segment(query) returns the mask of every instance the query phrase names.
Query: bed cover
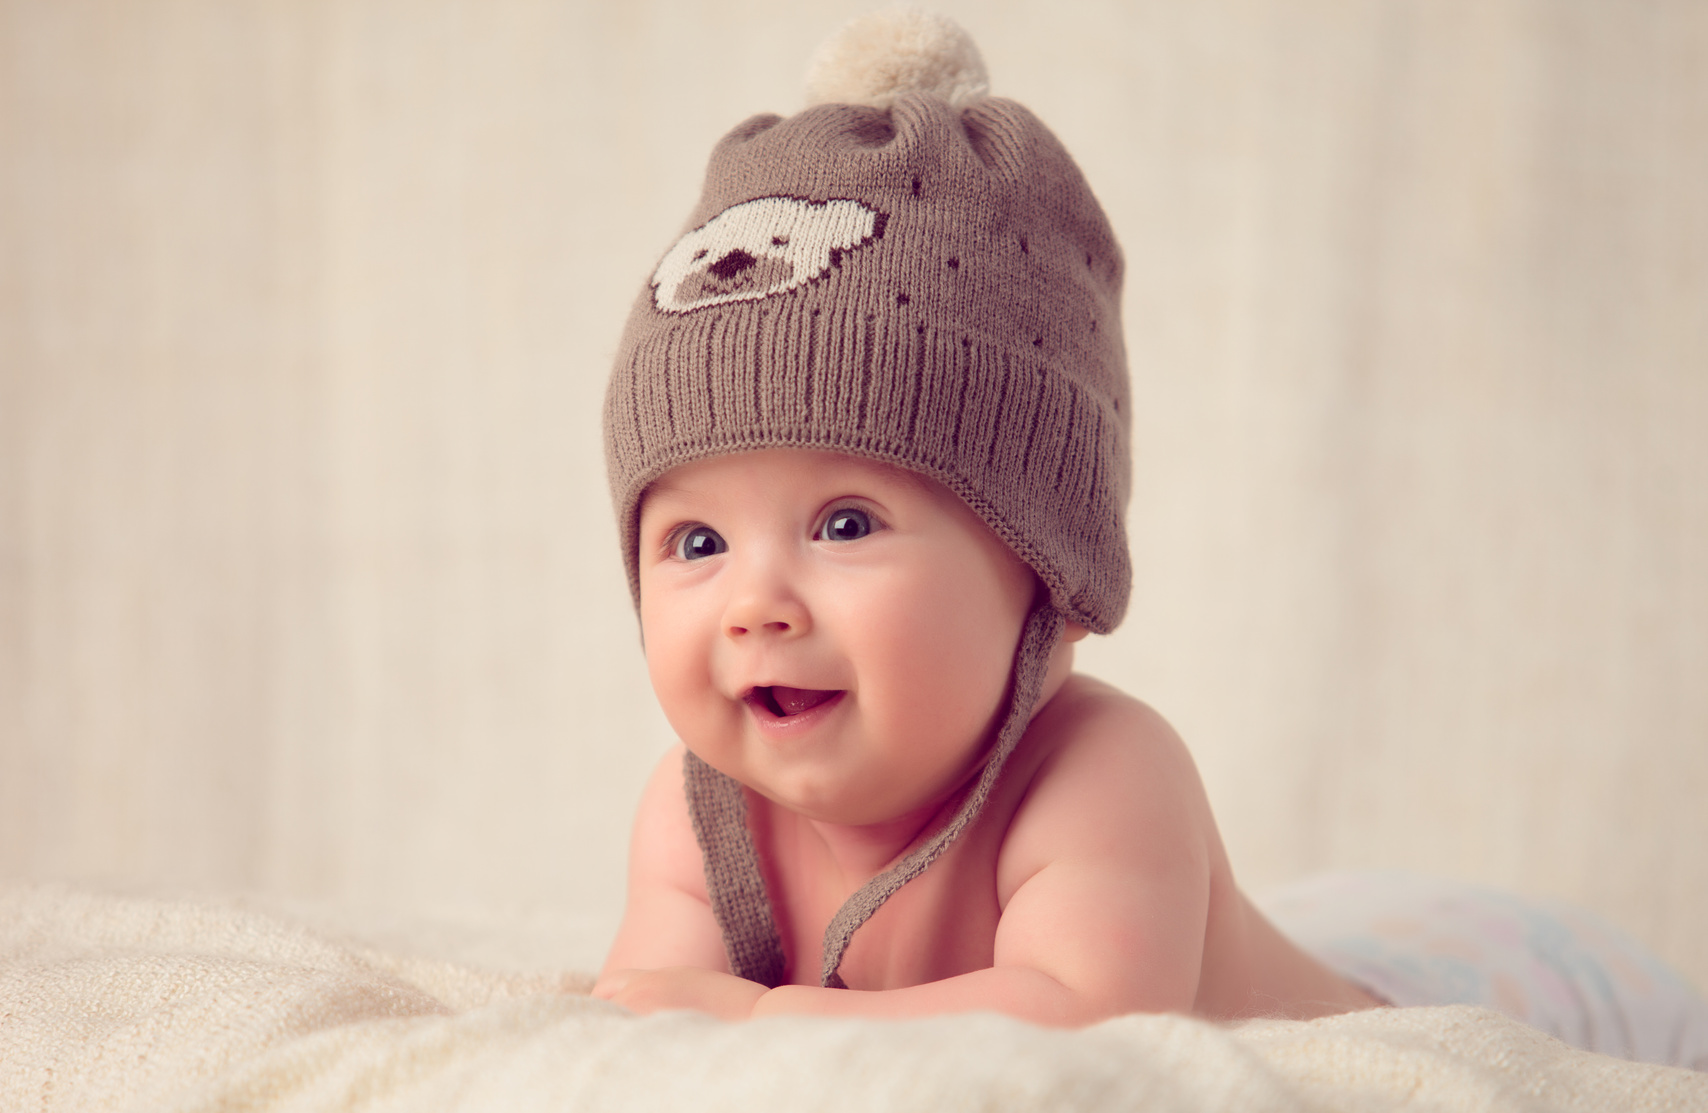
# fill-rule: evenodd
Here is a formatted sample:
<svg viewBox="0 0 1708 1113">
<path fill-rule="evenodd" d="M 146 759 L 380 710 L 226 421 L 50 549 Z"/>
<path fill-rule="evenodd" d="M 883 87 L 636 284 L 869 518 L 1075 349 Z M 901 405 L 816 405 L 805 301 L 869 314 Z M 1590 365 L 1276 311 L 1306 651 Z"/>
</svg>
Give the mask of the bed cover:
<svg viewBox="0 0 1708 1113">
<path fill-rule="evenodd" d="M 1126 1016 L 1080 1031 L 1052 1031 L 985 1013 L 905 1022 L 781 1019 L 731 1025 L 687 1012 L 637 1018 L 587 995 L 588 973 L 491 968 L 340 934 L 254 900 L 108 893 L 63 885 L 0 884 L 0 1111 L 18 1110 L 742 1110 L 1088 1110 L 1708 1110 L 1708 1074 L 1623 1061 L 1574 1050 L 1493 1012 L 1465 1007 L 1379 1010 L 1306 1022 L 1259 1020 L 1226 1027 L 1177 1016 Z"/>
</svg>

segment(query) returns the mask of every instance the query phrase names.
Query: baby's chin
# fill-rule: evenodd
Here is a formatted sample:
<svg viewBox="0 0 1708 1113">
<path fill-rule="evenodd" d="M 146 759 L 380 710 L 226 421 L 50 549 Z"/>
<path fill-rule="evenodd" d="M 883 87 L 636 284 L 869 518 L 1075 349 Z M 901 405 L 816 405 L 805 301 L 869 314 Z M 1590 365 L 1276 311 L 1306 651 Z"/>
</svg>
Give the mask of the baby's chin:
<svg viewBox="0 0 1708 1113">
<path fill-rule="evenodd" d="M 961 798 L 972 777 L 939 778 L 938 786 L 900 789 L 892 784 L 860 785 L 841 780 L 827 785 L 810 778 L 779 778 L 770 784 L 749 786 L 776 806 L 817 825 L 854 829 L 886 829 L 921 826 Z"/>
<path fill-rule="evenodd" d="M 850 731 L 838 730 L 834 698 L 806 710 L 800 717 L 811 720 L 819 707 L 829 708 L 833 721 L 796 732 L 784 721 L 761 724 L 753 720 L 772 716 L 770 711 L 753 709 L 753 694 L 746 692 L 721 730 L 682 735 L 689 748 L 708 764 L 781 809 L 815 823 L 852 828 L 904 825 L 928 819 L 948 803 L 959 803 L 983 767 L 989 744 L 975 727 L 914 716 L 906 724 L 888 723 L 879 726 L 892 736 L 890 744 L 874 743 L 865 733 L 876 725 L 868 721 Z M 950 748 L 943 742 L 960 731 L 972 736 Z"/>
</svg>

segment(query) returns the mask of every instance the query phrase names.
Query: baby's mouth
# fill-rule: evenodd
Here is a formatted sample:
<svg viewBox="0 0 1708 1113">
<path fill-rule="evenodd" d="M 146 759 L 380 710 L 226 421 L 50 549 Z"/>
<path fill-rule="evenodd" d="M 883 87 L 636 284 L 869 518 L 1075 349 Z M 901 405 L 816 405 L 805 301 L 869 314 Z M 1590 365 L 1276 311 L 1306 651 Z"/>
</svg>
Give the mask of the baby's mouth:
<svg viewBox="0 0 1708 1113">
<path fill-rule="evenodd" d="M 777 685 L 752 688 L 747 695 L 748 701 L 762 707 L 772 715 L 781 718 L 800 714 L 820 705 L 840 694 L 840 690 L 823 690 L 795 688 Z"/>
</svg>

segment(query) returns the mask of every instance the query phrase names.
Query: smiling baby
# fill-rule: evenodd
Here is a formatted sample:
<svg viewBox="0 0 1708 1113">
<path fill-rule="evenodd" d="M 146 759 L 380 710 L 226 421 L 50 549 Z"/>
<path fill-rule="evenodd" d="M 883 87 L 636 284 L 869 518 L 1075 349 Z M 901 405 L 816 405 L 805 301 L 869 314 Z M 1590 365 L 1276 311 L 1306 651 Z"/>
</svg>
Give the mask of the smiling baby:
<svg viewBox="0 0 1708 1113">
<path fill-rule="evenodd" d="M 1125 527 L 1131 402 L 1119 311 L 1123 259 L 1101 207 L 1059 141 L 1022 105 L 986 95 L 975 48 L 947 21 L 912 12 L 858 23 L 831 44 L 818 103 L 792 117 L 754 116 L 717 144 L 699 205 L 633 308 L 610 382 L 604 416 L 608 470 L 652 684 L 681 745 L 660 762 L 644 792 L 633 832 L 627 911 L 594 993 L 641 1012 L 686 1007 L 733 1019 L 782 1012 L 897 1017 L 986 1009 L 1048 1024 L 1077 1026 L 1131 1011 L 1306 1017 L 1443 996 L 1368 973 L 1356 946 L 1338 972 L 1280 932 L 1238 889 L 1191 756 L 1167 723 L 1139 700 L 1072 671 L 1075 642 L 1116 628 L 1127 608 L 1131 575 Z M 1508 1002 L 1523 982 L 1495 973 L 1487 999 Z M 1603 967 L 1586 968 L 1584 985 L 1603 985 Z"/>
<path fill-rule="evenodd" d="M 949 23 L 915 14 L 902 22 L 935 45 L 906 89 L 745 122 L 718 145 L 691 228 L 664 257 L 631 317 L 606 401 L 607 455 L 652 683 L 683 748 L 661 761 L 644 794 L 632 839 L 629 906 L 596 992 L 641 1011 L 688 1006 L 731 1018 L 780 1011 L 900 1016 L 985 1008 L 1061 1025 L 1137 1010 L 1314 1015 L 1377 1003 L 1284 939 L 1236 888 L 1192 760 L 1166 723 L 1142 703 L 1072 671 L 1074 641 L 1115 627 L 1127 606 L 1128 385 L 1119 318 L 1121 255 L 1098 203 L 1056 138 L 1021 105 L 983 95 L 973 45 Z"/>
</svg>

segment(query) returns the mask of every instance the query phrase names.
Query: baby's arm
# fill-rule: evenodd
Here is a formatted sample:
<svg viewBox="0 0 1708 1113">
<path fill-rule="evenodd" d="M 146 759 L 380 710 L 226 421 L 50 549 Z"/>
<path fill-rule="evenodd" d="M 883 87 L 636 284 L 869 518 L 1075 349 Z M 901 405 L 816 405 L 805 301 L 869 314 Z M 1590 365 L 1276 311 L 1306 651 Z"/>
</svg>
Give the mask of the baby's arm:
<svg viewBox="0 0 1708 1113">
<path fill-rule="evenodd" d="M 700 854 L 685 805 L 682 771 L 683 748 L 677 745 L 660 760 L 643 791 L 631 837 L 627 901 L 623 921 L 593 993 L 608 998 L 615 995 L 636 971 L 690 966 L 730 977 L 722 936 L 710 906 Z"/>
</svg>

